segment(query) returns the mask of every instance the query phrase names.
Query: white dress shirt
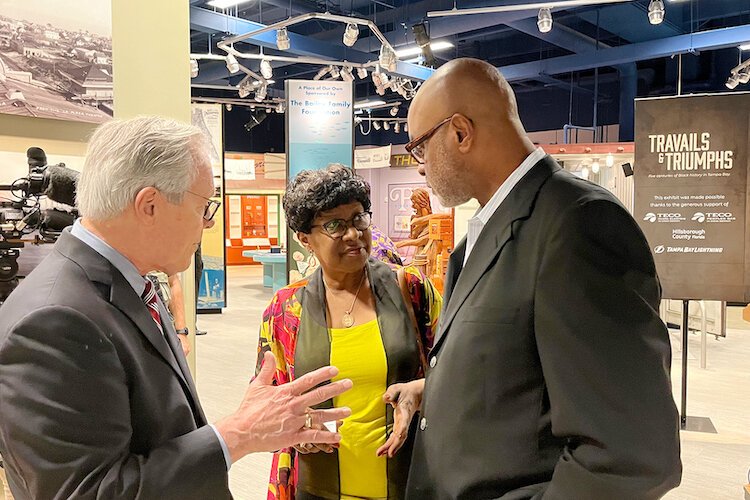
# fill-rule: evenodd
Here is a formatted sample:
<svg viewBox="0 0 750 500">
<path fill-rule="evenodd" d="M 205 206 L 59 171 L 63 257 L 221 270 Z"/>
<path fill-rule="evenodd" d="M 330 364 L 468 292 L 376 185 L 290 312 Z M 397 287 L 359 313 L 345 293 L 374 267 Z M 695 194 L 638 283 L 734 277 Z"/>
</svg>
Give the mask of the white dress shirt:
<svg viewBox="0 0 750 500">
<path fill-rule="evenodd" d="M 530 171 L 532 167 L 547 155 L 542 148 L 537 148 L 521 163 L 501 185 L 490 199 L 485 206 L 481 207 L 468 222 L 468 228 L 466 244 L 466 249 L 463 263 L 465 265 L 472 250 L 484 227 L 519 181 Z"/>
</svg>

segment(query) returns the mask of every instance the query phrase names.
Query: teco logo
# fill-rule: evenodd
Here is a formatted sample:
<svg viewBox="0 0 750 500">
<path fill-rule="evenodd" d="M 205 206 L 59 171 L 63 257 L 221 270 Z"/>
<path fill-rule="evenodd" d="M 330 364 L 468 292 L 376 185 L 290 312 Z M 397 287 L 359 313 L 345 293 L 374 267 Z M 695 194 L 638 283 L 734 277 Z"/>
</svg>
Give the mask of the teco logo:
<svg viewBox="0 0 750 500">
<path fill-rule="evenodd" d="M 707 216 L 708 218 L 725 219 L 729 219 L 733 218 L 733 214 L 731 213 L 708 213 Z"/>
<path fill-rule="evenodd" d="M 701 212 L 696 212 L 698 213 L 695 213 L 691 220 L 701 223 L 705 222 L 706 218 L 706 216 L 705 214 Z"/>
<path fill-rule="evenodd" d="M 662 245 L 661 245 L 654 247 L 654 252 L 655 254 L 659 254 L 664 253 L 665 249 L 666 248 Z"/>
<path fill-rule="evenodd" d="M 656 214 L 652 213 L 647 213 L 644 218 L 643 220 L 645 221 L 652 222 L 652 223 L 656 221 Z"/>
<path fill-rule="evenodd" d="M 675 219 L 680 218 L 683 216 L 679 213 L 659 213 L 658 216 L 661 219 Z"/>
</svg>

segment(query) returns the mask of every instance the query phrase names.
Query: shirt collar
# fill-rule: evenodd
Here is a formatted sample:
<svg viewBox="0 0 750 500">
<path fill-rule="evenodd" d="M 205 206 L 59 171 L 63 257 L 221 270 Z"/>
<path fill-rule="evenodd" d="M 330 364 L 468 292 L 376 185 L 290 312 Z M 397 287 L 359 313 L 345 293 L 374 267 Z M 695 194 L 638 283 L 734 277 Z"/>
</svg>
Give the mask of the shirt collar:
<svg viewBox="0 0 750 500">
<path fill-rule="evenodd" d="M 526 158 L 508 177 L 501 185 L 486 204 L 478 209 L 474 216 L 484 225 L 489 221 L 501 204 L 510 193 L 515 186 L 531 169 L 535 165 L 547 155 L 542 148 L 538 148 L 531 152 Z"/>
<path fill-rule="evenodd" d="M 146 286 L 144 277 L 140 275 L 136 267 L 127 258 L 81 224 L 80 219 L 77 219 L 74 223 L 71 234 L 86 244 L 110 262 L 125 278 L 138 295 L 142 296 Z"/>
</svg>

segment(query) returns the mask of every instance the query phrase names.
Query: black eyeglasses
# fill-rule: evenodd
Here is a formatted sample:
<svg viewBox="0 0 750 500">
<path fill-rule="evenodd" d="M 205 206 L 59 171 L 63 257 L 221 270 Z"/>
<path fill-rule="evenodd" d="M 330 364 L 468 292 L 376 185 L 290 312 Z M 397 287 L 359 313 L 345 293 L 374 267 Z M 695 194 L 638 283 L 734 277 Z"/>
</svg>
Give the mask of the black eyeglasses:
<svg viewBox="0 0 750 500">
<path fill-rule="evenodd" d="M 204 210 L 203 217 L 206 222 L 211 221 L 220 207 L 221 203 L 210 199 L 196 193 L 189 191 L 185 191 L 188 193 L 202 198 L 207 201 L 207 203 Z"/>
<path fill-rule="evenodd" d="M 333 219 L 322 224 L 313 225 L 310 227 L 321 227 L 325 233 L 335 240 L 343 237 L 351 226 L 352 227 L 359 231 L 364 231 L 371 227 L 371 212 L 367 211 L 355 215 L 350 219 Z"/>
<path fill-rule="evenodd" d="M 426 141 L 434 135 L 440 127 L 449 122 L 453 118 L 453 114 L 443 120 L 423 134 L 406 144 L 405 149 L 419 164 L 424 164 L 425 145 Z"/>
</svg>

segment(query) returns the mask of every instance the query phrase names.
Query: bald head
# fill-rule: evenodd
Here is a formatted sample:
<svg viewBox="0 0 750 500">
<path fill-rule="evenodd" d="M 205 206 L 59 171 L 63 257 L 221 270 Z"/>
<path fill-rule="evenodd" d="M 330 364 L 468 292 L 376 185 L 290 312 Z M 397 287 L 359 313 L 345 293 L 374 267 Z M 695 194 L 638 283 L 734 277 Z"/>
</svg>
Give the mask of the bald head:
<svg viewBox="0 0 750 500">
<path fill-rule="evenodd" d="M 409 131 L 412 141 L 418 138 L 416 152 L 424 159 L 419 172 L 424 174 L 443 205 L 454 206 L 475 197 L 482 205 L 535 148 L 528 138 L 520 120 L 513 90 L 496 68 L 486 62 L 475 59 L 462 58 L 450 61 L 437 70 L 420 88 L 410 106 L 408 117 Z"/>
<path fill-rule="evenodd" d="M 484 61 L 468 58 L 462 58 L 450 61 L 438 69 L 421 87 L 410 107 L 409 117 L 424 118 L 426 123 L 435 123 L 455 113 L 461 113 L 475 122 L 484 126 L 517 128 L 523 134 L 523 128 L 520 122 L 515 97 L 512 89 L 496 68 Z M 410 122 L 410 130 L 414 130 L 415 135 L 422 131 L 415 130 Z"/>
</svg>

